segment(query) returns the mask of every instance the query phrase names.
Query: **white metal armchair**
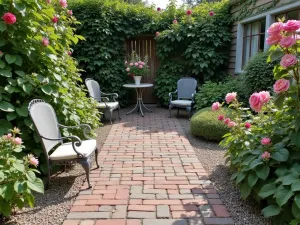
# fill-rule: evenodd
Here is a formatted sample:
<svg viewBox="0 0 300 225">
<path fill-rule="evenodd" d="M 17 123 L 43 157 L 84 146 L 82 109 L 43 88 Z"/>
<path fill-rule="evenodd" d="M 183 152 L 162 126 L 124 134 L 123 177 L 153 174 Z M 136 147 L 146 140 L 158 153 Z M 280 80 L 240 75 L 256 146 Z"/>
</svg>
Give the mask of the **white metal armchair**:
<svg viewBox="0 0 300 225">
<path fill-rule="evenodd" d="M 105 109 L 109 110 L 110 114 L 110 123 L 112 123 L 112 114 L 115 109 L 118 109 L 118 116 L 120 120 L 120 106 L 118 101 L 115 100 L 118 98 L 118 94 L 116 93 L 106 93 L 102 92 L 98 83 L 98 82 L 90 78 L 87 78 L 85 81 L 90 97 L 91 97 L 98 101 L 98 103 L 97 108 L 100 109 L 105 110 Z M 112 102 L 111 100 L 109 97 L 112 97 Z"/>
<path fill-rule="evenodd" d="M 80 163 L 86 172 L 86 176 L 89 188 L 91 187 L 89 178 L 90 174 L 91 164 L 90 160 L 95 152 L 96 164 L 99 169 L 98 159 L 97 161 L 99 151 L 96 146 L 96 140 L 89 138 L 86 133 L 91 131 L 90 125 L 85 124 L 81 124 L 77 126 L 65 126 L 58 123 L 55 111 L 51 105 L 47 103 L 40 99 L 33 99 L 29 104 L 28 110 L 33 123 L 42 143 L 47 162 L 48 170 L 48 178 L 47 187 L 50 183 L 51 170 L 52 164 L 59 164 L 64 165 L 68 163 L 76 161 Z M 60 128 L 82 128 L 84 136 L 87 140 L 82 140 L 76 136 L 62 137 L 60 132 Z M 67 139 L 71 140 L 71 142 L 62 143 Z"/>
<path fill-rule="evenodd" d="M 184 77 L 177 81 L 177 90 L 174 92 L 169 93 L 169 99 L 170 97 L 169 104 L 169 110 L 170 116 L 169 116 L 171 119 L 171 110 L 173 107 L 177 107 L 177 116 L 179 113 L 179 108 L 186 108 L 189 112 L 189 120 L 191 117 L 192 113 L 195 102 L 194 99 L 194 95 L 196 94 L 197 82 L 194 78 L 188 77 Z M 177 94 L 177 100 L 173 100 L 172 97 L 173 94 Z"/>
</svg>

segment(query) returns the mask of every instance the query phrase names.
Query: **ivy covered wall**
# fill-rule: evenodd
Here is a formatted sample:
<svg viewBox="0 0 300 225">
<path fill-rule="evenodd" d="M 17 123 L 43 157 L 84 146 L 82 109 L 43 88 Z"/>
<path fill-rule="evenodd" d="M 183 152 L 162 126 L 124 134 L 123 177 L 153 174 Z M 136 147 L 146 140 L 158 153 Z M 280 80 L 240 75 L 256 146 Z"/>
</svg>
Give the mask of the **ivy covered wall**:
<svg viewBox="0 0 300 225">
<path fill-rule="evenodd" d="M 74 0 L 71 4 L 74 14 L 81 23 L 77 28 L 78 33 L 86 38 L 86 41 L 79 43 L 74 50 L 74 57 L 76 57 L 80 66 L 84 71 L 84 77 L 91 77 L 97 80 L 104 91 L 115 92 L 119 93 L 121 103 L 126 104 L 127 91 L 122 86 L 128 79 L 124 69 L 125 50 L 124 43 L 126 39 L 144 34 L 150 35 L 154 35 L 158 32 L 156 53 L 160 61 L 160 66 L 156 82 L 156 93 L 161 103 L 165 104 L 165 95 L 167 95 L 170 89 L 174 87 L 178 78 L 184 76 L 193 76 L 201 82 L 206 79 L 222 79 L 226 71 L 229 50 L 228 48 L 230 41 L 230 27 L 229 0 L 224 0 L 217 3 L 203 3 L 196 7 L 191 9 L 191 13 L 187 14 L 187 8 L 176 8 L 174 3 L 170 3 L 166 10 L 158 10 L 155 8 L 137 4 L 137 5 L 128 4 L 117 0 Z M 166 89 L 166 84 L 170 84 Z"/>
</svg>

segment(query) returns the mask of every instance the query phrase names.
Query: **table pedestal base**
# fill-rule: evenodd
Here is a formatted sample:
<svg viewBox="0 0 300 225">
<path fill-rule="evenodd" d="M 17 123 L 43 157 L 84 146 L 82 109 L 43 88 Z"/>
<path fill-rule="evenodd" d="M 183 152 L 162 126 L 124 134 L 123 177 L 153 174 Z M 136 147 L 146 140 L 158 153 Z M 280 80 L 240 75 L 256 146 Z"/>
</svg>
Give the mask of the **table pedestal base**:
<svg viewBox="0 0 300 225">
<path fill-rule="evenodd" d="M 154 112 L 148 108 L 144 105 L 142 97 L 143 93 L 143 88 L 136 88 L 137 98 L 137 102 L 135 107 L 130 111 L 125 114 L 127 115 L 135 111 L 136 110 L 141 113 L 142 117 L 144 117 L 143 108 L 151 112 Z"/>
</svg>

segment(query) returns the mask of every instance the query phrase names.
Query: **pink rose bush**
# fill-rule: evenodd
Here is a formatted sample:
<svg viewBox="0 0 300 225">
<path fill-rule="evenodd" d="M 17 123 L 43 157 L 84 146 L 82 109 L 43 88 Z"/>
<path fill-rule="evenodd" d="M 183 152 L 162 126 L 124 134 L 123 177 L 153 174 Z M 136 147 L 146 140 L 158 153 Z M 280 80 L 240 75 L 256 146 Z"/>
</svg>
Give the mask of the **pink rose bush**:
<svg viewBox="0 0 300 225">
<path fill-rule="evenodd" d="M 19 207 L 20 209 L 27 204 L 24 200 L 24 196 L 34 199 L 33 192 L 43 193 L 44 191 L 43 181 L 35 175 L 39 171 L 35 168 L 37 168 L 39 164 L 38 158 L 31 154 L 26 155 L 23 151 L 26 148 L 23 144 L 22 139 L 18 136 L 21 134 L 19 129 L 15 128 L 8 133 L 0 137 L 0 157 L 1 179 L 0 186 L 3 190 L 10 189 L 10 195 L 13 197 L 5 199 L 5 204 L 6 210 L 0 209 L 0 213 L 5 216 L 9 216 L 13 211 L 14 208 Z M 3 206 L 3 197 L 0 201 L 1 206 Z M 20 202 L 25 202 L 20 207 Z"/>
<path fill-rule="evenodd" d="M 57 23 L 59 19 L 57 18 L 59 17 L 55 16 L 52 18 L 52 22 L 55 23 Z"/>
<path fill-rule="evenodd" d="M 190 10 L 187 10 L 187 15 L 191 15 L 192 14 L 192 10 L 188 9 Z"/>
<path fill-rule="evenodd" d="M 271 25 L 268 29 L 268 34 L 267 43 L 271 45 L 268 52 L 269 56 L 268 61 L 271 62 L 279 59 L 280 62 L 275 64 L 273 72 L 275 80 L 272 92 L 258 90 L 250 95 L 248 105 L 238 101 L 238 94 L 234 100 L 226 96 L 223 98 L 229 107 L 234 109 L 233 114 L 230 118 L 226 118 L 219 121 L 230 127 L 230 132 L 224 136 L 220 144 L 222 147 L 227 149 L 225 156 L 233 173 L 231 177 L 240 188 L 241 196 L 245 199 L 251 196 L 258 200 L 264 200 L 262 212 L 264 216 L 278 222 L 280 217 L 280 224 L 297 224 L 298 222 L 300 208 L 297 204 L 298 193 L 295 188 L 299 184 L 300 180 L 298 176 L 298 172 L 293 172 L 294 168 L 299 168 L 300 130 L 300 69 L 299 56 L 300 41 L 299 37 L 300 21 L 292 20 L 284 22 L 278 22 Z M 226 105 L 224 105 L 216 112 L 221 114 Z M 289 179 L 295 175 L 296 179 Z M 272 209 L 272 215 L 270 215 L 270 209 Z M 280 193 L 284 198 L 283 202 Z M 231 97 L 231 92 L 227 95 Z"/>
<path fill-rule="evenodd" d="M 236 100 L 237 93 L 235 92 L 231 92 L 233 93 L 228 93 L 225 98 L 227 104 L 228 104 Z"/>
<path fill-rule="evenodd" d="M 68 0 L 60 0 L 59 3 L 61 6 L 61 7 L 66 8 L 68 6 L 67 1 Z"/>
<path fill-rule="evenodd" d="M 128 60 L 125 61 L 125 69 L 128 74 L 128 75 L 135 76 L 142 76 L 147 75 L 149 71 L 148 62 L 148 57 L 146 56 L 143 61 L 140 58 L 135 52 L 133 52 Z"/>
<path fill-rule="evenodd" d="M 44 37 L 42 40 L 42 45 L 46 46 L 46 47 L 50 44 L 49 39 Z"/>
<path fill-rule="evenodd" d="M 213 111 L 217 111 L 221 108 L 221 104 L 218 102 L 216 102 L 212 104 L 212 109 Z"/>
<path fill-rule="evenodd" d="M 212 11 L 210 11 L 209 14 L 209 16 L 214 16 L 216 14 Z"/>
</svg>

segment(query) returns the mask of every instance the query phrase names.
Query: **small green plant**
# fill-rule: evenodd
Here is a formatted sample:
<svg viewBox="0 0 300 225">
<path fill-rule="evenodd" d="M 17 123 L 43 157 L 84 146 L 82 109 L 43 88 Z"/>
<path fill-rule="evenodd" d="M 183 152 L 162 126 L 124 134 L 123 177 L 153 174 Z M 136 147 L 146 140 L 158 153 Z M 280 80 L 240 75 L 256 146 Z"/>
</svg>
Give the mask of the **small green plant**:
<svg viewBox="0 0 300 225">
<path fill-rule="evenodd" d="M 35 169 L 38 165 L 38 159 L 31 154 L 24 156 L 23 150 L 24 148 L 22 140 L 18 135 L 20 134 L 20 129 L 14 128 L 12 132 L 0 137 L 0 215 L 9 216 L 16 207 L 22 209 L 25 205 L 34 206 L 34 197 L 32 191 L 44 193 L 44 187 L 43 183 L 41 179 L 36 177 L 36 173 L 39 173 L 39 171 Z"/>
<path fill-rule="evenodd" d="M 221 113 L 219 114 L 212 112 L 210 107 L 207 108 L 204 108 L 196 113 L 191 119 L 190 125 L 191 129 L 191 133 L 195 136 L 202 137 L 208 140 L 218 141 L 222 140 L 223 135 L 224 135 L 229 132 L 229 128 L 220 121 L 216 119 L 220 116 L 223 116 L 230 117 L 231 111 L 230 109 L 226 109 L 226 111 L 225 115 Z"/>
</svg>

